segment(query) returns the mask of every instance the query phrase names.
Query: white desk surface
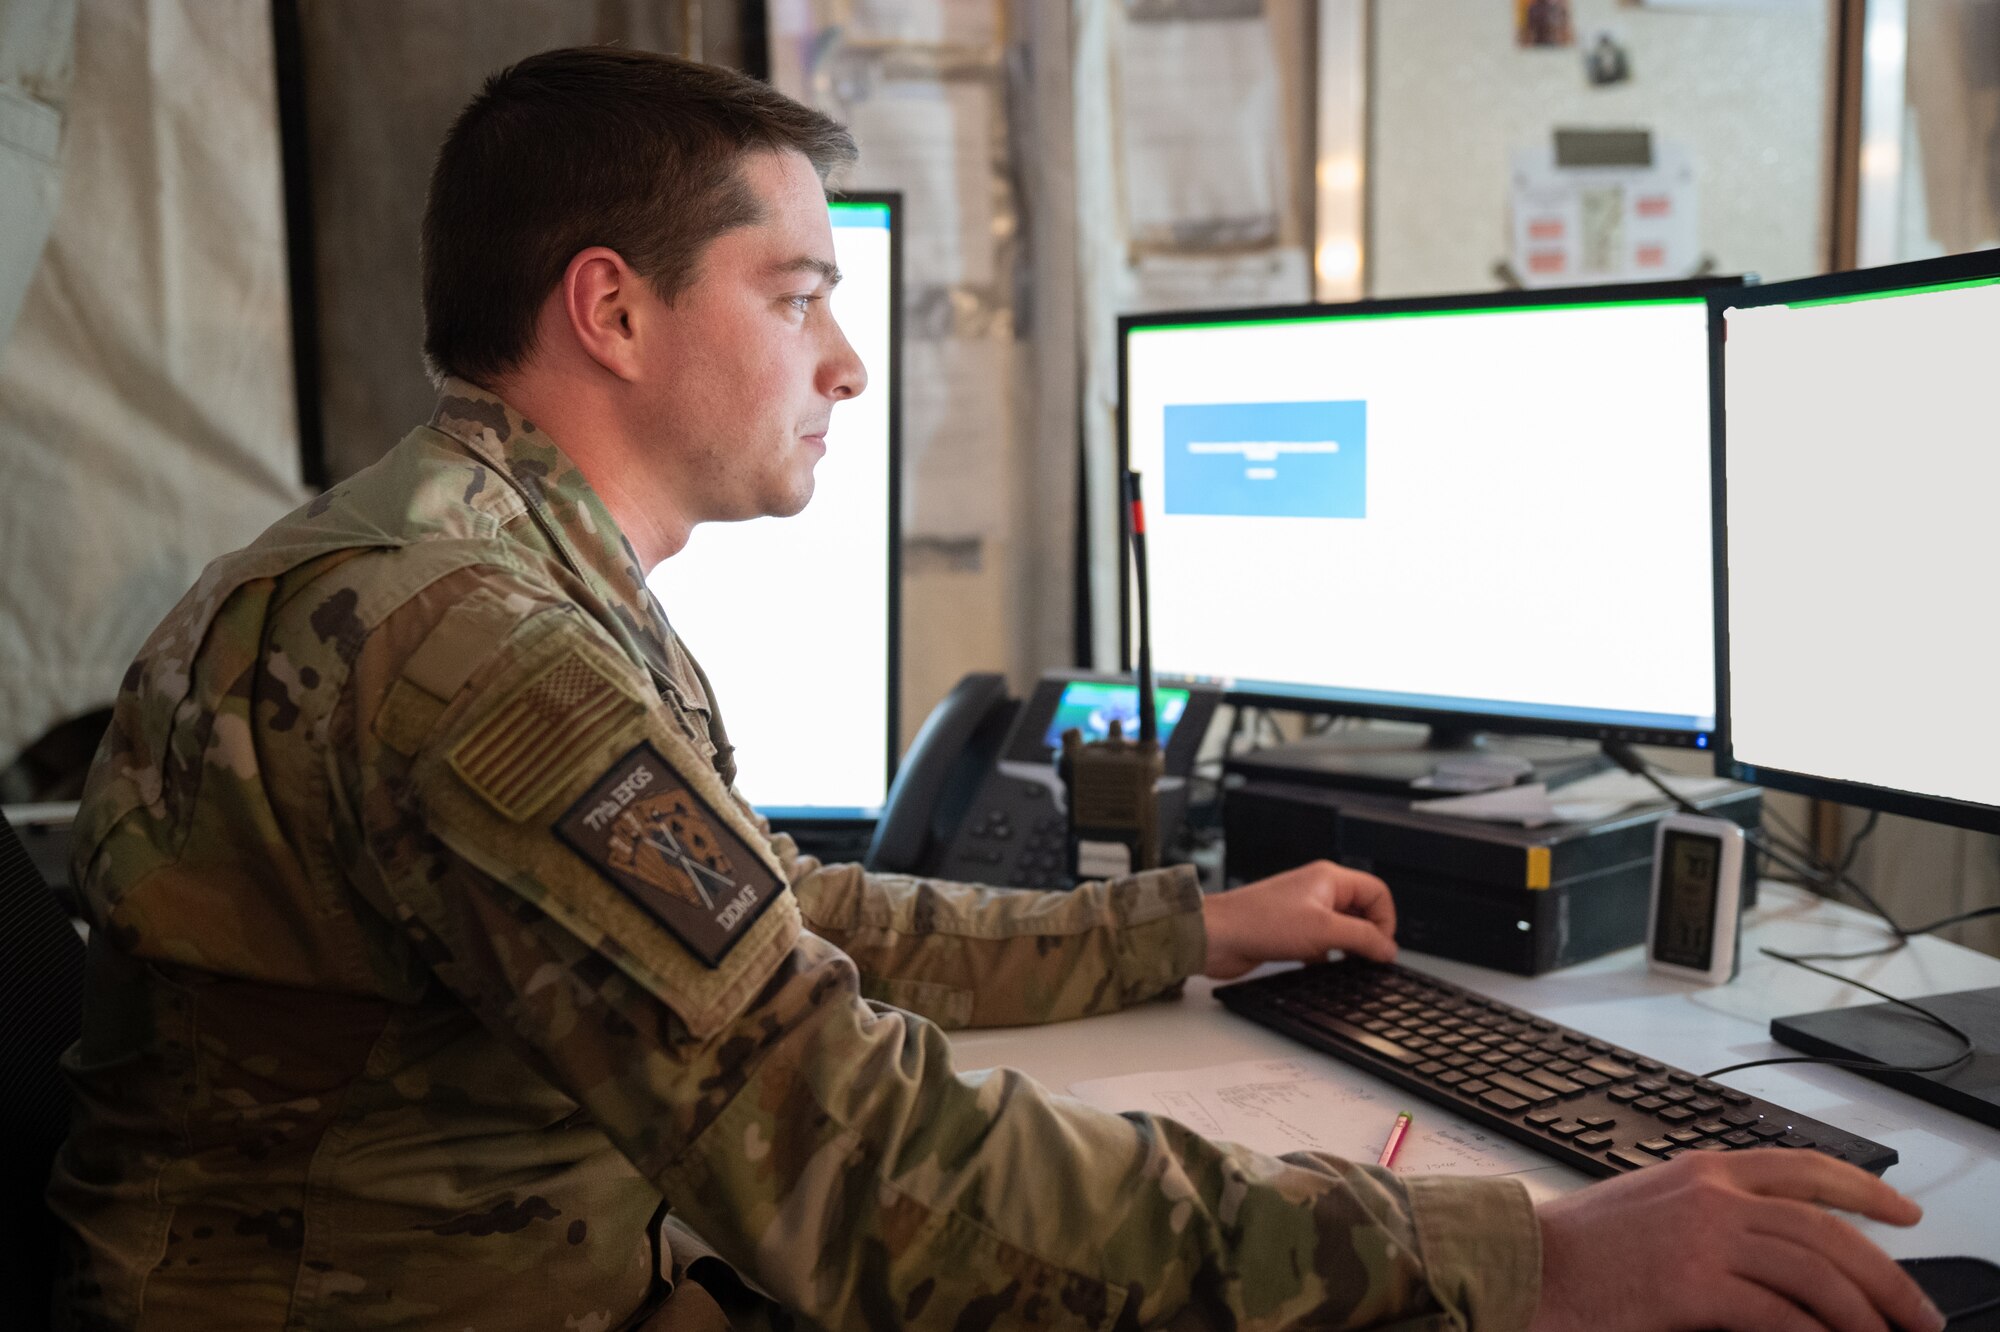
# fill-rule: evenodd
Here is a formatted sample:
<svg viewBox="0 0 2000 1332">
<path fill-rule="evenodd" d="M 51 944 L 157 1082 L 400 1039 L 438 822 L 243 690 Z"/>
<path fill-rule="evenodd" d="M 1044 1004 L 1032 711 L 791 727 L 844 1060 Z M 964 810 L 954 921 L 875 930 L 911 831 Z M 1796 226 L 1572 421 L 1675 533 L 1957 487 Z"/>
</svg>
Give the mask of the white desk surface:
<svg viewBox="0 0 2000 1332">
<path fill-rule="evenodd" d="M 1797 889 L 1766 882 L 1757 908 L 1745 918 L 1743 971 L 1729 985 L 1704 989 L 1648 972 L 1637 946 L 1541 977 L 1525 978 L 1405 951 L 1400 962 L 1696 1073 L 1745 1060 L 1798 1053 L 1771 1041 L 1767 1026 L 1773 1016 L 1879 1001 L 1864 992 L 1757 954 L 1759 944 L 1794 952 L 1857 951 L 1883 942 L 1882 926 L 1864 913 L 1823 902 Z M 1925 1220 L 1909 1231 L 1865 1222 L 1862 1228 L 1895 1257 L 1968 1254 L 2000 1259 L 2000 1132 L 1845 1070 L 1809 1065 L 1780 1065 L 1726 1075 L 1725 1083 L 1892 1146 L 1902 1157 L 1883 1177 L 1925 1208 Z M 1257 1058 L 1297 1058 L 1336 1080 L 1371 1080 L 1369 1075 L 1228 1012 L 1212 997 L 1210 981 L 1194 979 L 1181 1000 L 1146 1004 L 1115 1015 L 1044 1027 L 964 1031 L 951 1038 L 958 1067 L 1017 1067 L 1059 1093 L 1077 1082 L 1123 1074 L 1191 1069 Z M 1828 965 L 1902 998 L 2000 984 L 2000 959 L 1925 937 L 1886 957 Z M 1522 1176 L 1534 1195 L 1545 1198 L 1590 1182 L 1581 1172 L 1553 1163 Z M 1449 1115 L 1443 1108 L 1392 1089 L 1420 1117 Z"/>
</svg>

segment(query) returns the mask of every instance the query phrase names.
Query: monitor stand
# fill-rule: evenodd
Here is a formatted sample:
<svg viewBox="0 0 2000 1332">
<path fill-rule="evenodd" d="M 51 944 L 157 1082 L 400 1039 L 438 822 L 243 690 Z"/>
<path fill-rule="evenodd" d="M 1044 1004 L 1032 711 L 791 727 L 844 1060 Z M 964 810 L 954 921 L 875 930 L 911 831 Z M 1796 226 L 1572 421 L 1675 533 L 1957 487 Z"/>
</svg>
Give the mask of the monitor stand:
<svg viewBox="0 0 2000 1332">
<path fill-rule="evenodd" d="M 1949 1058 L 1963 1047 L 1957 1039 L 1920 1016 L 1893 1004 L 1879 1003 L 1776 1018 L 1770 1024 L 1774 1039 L 1804 1053 L 1836 1058 L 1872 1059 L 1894 1064 L 1923 1064 Z M 2000 1128 L 2000 987 L 1912 999 L 1963 1030 L 1975 1043 L 1972 1057 L 1950 1069 L 1928 1074 L 1851 1070 L 1995 1128 Z"/>
<path fill-rule="evenodd" d="M 1610 764 L 1595 741 L 1497 734 L 1433 725 L 1427 736 L 1414 728 L 1362 727 L 1294 741 L 1230 758 L 1226 770 L 1253 779 L 1296 783 L 1402 796 L 1448 794 L 1450 787 L 1417 787 L 1418 780 L 1432 778 L 1444 763 L 1449 771 L 1485 771 L 1491 775 L 1490 787 L 1541 781 L 1553 788 L 1606 769 Z"/>
</svg>

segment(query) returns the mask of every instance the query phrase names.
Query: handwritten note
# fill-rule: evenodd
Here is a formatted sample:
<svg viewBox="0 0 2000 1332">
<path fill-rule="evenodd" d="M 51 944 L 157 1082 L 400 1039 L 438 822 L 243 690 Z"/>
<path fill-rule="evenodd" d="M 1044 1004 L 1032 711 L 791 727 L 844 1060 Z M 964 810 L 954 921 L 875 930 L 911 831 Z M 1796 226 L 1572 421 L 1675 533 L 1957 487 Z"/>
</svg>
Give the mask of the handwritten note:
<svg viewBox="0 0 2000 1332">
<path fill-rule="evenodd" d="M 1414 1121 L 1396 1156 L 1394 1170 L 1400 1174 L 1450 1173 L 1497 1176 L 1549 1166 L 1545 1157 L 1385 1087 L 1330 1079 L 1298 1060 L 1253 1060 L 1187 1071 L 1139 1074 L 1078 1082 L 1069 1089 L 1079 1099 L 1114 1112 L 1141 1111 L 1169 1117 L 1210 1138 L 1239 1143 L 1270 1154 L 1307 1150 L 1372 1162 L 1378 1156 L 1399 1111 L 1410 1109 Z"/>
</svg>

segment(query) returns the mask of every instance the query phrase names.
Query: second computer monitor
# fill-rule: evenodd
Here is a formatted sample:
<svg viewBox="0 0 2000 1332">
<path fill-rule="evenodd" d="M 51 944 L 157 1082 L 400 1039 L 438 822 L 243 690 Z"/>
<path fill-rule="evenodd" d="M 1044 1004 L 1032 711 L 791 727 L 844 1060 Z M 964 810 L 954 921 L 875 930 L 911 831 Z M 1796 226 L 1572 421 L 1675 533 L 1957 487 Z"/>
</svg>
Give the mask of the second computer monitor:
<svg viewBox="0 0 2000 1332">
<path fill-rule="evenodd" d="M 1600 736 L 1705 747 L 1714 728 L 1713 559 L 1705 284 L 1681 284 L 1140 318 L 1121 321 L 1123 439 L 1129 464 L 1145 476 L 1154 662 L 1162 672 L 1216 679 L 1240 698 L 1500 729 Z"/>
</svg>

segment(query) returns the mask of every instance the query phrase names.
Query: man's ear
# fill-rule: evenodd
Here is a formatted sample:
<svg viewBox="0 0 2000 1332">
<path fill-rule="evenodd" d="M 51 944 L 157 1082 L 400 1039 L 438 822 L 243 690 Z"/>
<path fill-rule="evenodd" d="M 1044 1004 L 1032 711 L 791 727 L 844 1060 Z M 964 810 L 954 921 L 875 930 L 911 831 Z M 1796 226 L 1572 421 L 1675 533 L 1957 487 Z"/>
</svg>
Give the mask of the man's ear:
<svg viewBox="0 0 2000 1332">
<path fill-rule="evenodd" d="M 640 315 L 639 302 L 646 289 L 644 281 L 613 249 L 595 245 L 579 252 L 568 263 L 556 293 L 569 330 L 582 351 L 619 379 L 632 380 L 637 374 L 637 323 Z"/>
</svg>

